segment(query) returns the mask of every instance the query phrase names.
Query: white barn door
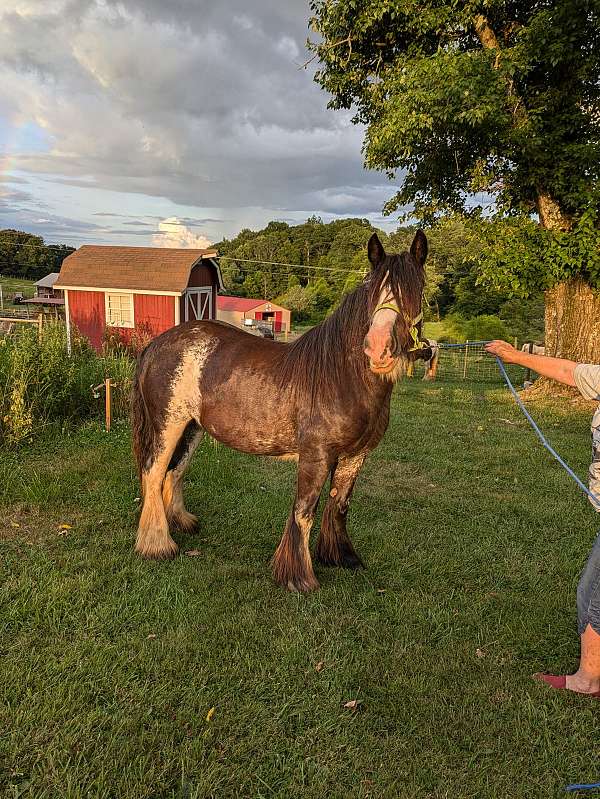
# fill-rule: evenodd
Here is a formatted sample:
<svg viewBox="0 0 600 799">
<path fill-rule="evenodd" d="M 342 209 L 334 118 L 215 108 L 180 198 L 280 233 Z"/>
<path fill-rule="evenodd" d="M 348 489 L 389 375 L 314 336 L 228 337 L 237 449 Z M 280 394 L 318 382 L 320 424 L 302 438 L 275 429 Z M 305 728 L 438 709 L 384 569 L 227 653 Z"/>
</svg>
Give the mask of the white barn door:
<svg viewBox="0 0 600 799">
<path fill-rule="evenodd" d="M 212 287 L 203 287 L 201 288 L 190 288 L 185 291 L 184 298 L 184 321 L 192 321 L 213 318 L 212 307 Z"/>
</svg>

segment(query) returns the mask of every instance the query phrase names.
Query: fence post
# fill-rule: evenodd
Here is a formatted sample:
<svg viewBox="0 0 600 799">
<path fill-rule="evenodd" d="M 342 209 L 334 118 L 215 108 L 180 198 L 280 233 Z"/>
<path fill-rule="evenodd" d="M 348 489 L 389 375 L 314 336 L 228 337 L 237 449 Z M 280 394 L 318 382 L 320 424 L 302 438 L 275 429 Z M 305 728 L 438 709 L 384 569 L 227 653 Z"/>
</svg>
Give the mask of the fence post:
<svg viewBox="0 0 600 799">
<path fill-rule="evenodd" d="M 465 353 L 463 371 L 463 379 L 467 378 L 466 377 L 467 369 L 468 347 L 469 349 L 469 340 L 466 340 L 465 347 Z"/>
<path fill-rule="evenodd" d="M 43 318 L 43 314 L 41 311 L 38 315 L 37 326 L 38 324 L 38 339 L 41 343 L 42 338 Z"/>
<path fill-rule="evenodd" d="M 111 425 L 111 379 L 105 379 L 105 423 L 106 431 L 110 433 Z"/>
<path fill-rule="evenodd" d="M 530 382 L 531 378 L 531 370 L 529 367 L 526 371 L 525 380 L 525 382 Z M 532 354 L 534 345 L 531 341 L 528 346 L 529 354 Z"/>
</svg>

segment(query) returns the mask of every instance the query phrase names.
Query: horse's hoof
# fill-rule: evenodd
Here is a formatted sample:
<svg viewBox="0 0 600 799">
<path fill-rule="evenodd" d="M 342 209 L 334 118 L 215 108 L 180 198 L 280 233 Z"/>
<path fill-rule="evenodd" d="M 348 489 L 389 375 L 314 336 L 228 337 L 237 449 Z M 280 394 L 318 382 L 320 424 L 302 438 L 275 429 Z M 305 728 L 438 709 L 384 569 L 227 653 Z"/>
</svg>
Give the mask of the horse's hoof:
<svg viewBox="0 0 600 799">
<path fill-rule="evenodd" d="M 171 524 L 174 529 L 186 534 L 192 534 L 198 532 L 199 523 L 198 518 L 193 514 L 186 511 L 178 514 L 171 519 Z"/>
<path fill-rule="evenodd" d="M 169 560 L 175 558 L 179 550 L 178 545 L 172 540 L 166 545 L 159 546 L 145 545 L 136 545 L 135 552 L 145 559 L 152 560 Z"/>
<path fill-rule="evenodd" d="M 364 564 L 359 555 L 355 552 L 339 554 L 335 557 L 324 553 L 320 553 L 317 551 L 314 556 L 314 559 L 320 564 L 326 567 L 337 567 L 355 570 L 360 568 L 364 568 Z"/>
<path fill-rule="evenodd" d="M 356 570 L 360 568 L 366 568 L 361 558 L 355 553 L 354 554 L 345 556 L 340 565 L 344 568 L 352 570 Z"/>
<path fill-rule="evenodd" d="M 320 583 L 315 578 L 311 580 L 305 579 L 289 580 L 284 587 L 291 593 L 297 593 L 306 594 L 320 589 Z"/>
</svg>

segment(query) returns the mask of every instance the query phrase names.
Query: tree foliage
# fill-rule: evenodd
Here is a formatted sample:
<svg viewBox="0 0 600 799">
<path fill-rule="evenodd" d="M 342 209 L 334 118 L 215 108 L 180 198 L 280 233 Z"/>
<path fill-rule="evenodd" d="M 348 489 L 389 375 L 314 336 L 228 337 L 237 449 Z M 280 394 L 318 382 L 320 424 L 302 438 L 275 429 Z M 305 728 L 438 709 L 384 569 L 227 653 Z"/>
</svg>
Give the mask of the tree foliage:
<svg viewBox="0 0 600 799">
<path fill-rule="evenodd" d="M 26 232 L 9 229 L 0 230 L 0 274 L 36 280 L 51 272 L 59 271 L 63 260 L 68 255 L 74 252 L 74 248 L 66 245 L 45 245 L 43 238 Z"/>
<path fill-rule="evenodd" d="M 355 109 L 355 120 L 367 126 L 365 156 L 368 167 L 391 172 L 406 170 L 404 185 L 389 207 L 415 202 L 422 215 L 434 213 L 444 205 L 462 211 L 469 191 L 497 192 L 503 207 L 535 210 L 539 190 L 548 191 L 566 213 L 576 214 L 589 199 L 591 186 L 597 186 L 600 166 L 600 118 L 598 114 L 600 59 L 600 10 L 596 0 L 531 1 L 424 0 L 416 4 L 398 0 L 312 0 L 313 25 L 323 40 L 313 45 L 322 65 L 315 78 L 332 96 L 331 107 Z"/>
<path fill-rule="evenodd" d="M 341 294 L 348 278 L 348 270 L 355 270 L 362 278 L 367 267 L 366 244 L 375 229 L 368 220 L 351 218 L 338 220 L 325 224 L 320 218 L 312 216 L 303 224 L 291 226 L 284 222 L 270 222 L 264 229 L 257 231 L 244 230 L 232 240 L 224 240 L 216 245 L 223 256 L 220 263 L 227 290 L 237 295 L 270 298 L 283 295 L 291 285 L 307 286 L 323 277 L 328 294 Z M 317 305 L 323 305 L 323 300 L 317 300 Z"/>
<path fill-rule="evenodd" d="M 402 178 L 401 190 L 387 203 L 388 212 L 411 205 L 420 220 L 429 222 L 449 212 L 468 214 L 482 244 L 482 274 L 497 290 L 525 297 L 577 276 L 600 288 L 598 217 L 600 188 L 600 4 L 595 0 L 425 0 L 416 4 L 400 0 L 313 0 L 311 26 L 321 37 L 312 46 L 321 64 L 315 79 L 331 96 L 330 107 L 354 109 L 354 121 L 365 125 L 364 158 L 367 166 Z M 488 203 L 505 219 L 492 228 L 482 216 L 489 214 Z M 541 226 L 531 216 L 537 213 Z M 477 193 L 484 198 L 475 204 Z"/>
</svg>

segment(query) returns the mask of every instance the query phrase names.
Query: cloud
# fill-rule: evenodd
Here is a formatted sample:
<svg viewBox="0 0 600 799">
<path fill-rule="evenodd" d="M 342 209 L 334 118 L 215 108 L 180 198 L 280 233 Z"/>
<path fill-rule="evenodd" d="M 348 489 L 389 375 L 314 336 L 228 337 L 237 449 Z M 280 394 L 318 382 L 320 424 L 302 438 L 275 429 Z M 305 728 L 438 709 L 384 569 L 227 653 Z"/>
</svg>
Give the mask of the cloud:
<svg viewBox="0 0 600 799">
<path fill-rule="evenodd" d="M 160 222 L 158 226 L 158 232 L 154 234 L 152 239 L 154 246 L 163 247 L 199 249 L 205 249 L 211 246 L 212 243 L 204 236 L 196 234 L 177 217 L 170 217 Z"/>
<path fill-rule="evenodd" d="M 352 212 L 358 206 L 375 213 L 394 191 L 384 176 L 363 171 L 361 154 L 362 130 L 350 124 L 349 113 L 327 110 L 327 96 L 313 83 L 311 69 L 297 69 L 307 55 L 305 44 L 310 6 L 303 0 L 275 4 L 272 0 L 232 0 L 221 4 L 198 0 L 53 0 L 44 4 L 30 0 L 3 0 L 0 15 L 0 104 L 11 125 L 34 124 L 45 133 L 46 149 L 14 154 L 19 170 L 45 175 L 62 184 L 95 190 L 106 189 L 158 197 L 191 209 L 229 209 L 233 227 L 242 208 L 273 209 L 288 213 Z M 355 200 L 364 185 L 380 187 L 365 194 L 362 203 Z M 320 198 L 330 198 L 326 206 L 318 206 Z"/>
</svg>

